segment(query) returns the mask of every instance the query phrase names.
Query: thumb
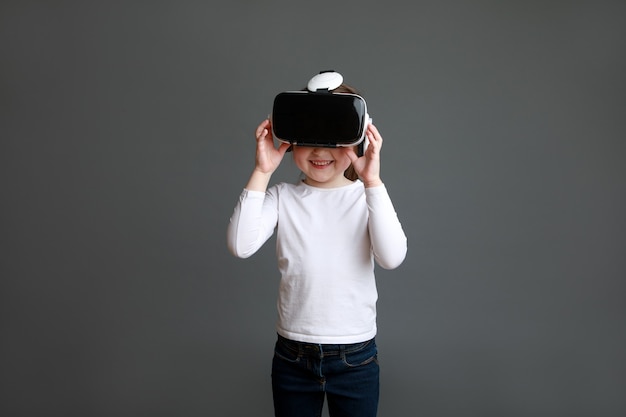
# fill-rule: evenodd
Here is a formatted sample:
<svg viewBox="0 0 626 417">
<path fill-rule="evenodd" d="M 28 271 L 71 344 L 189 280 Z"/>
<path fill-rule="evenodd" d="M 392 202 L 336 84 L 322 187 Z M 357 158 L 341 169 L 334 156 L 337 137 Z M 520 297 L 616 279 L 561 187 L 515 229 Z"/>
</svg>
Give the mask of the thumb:
<svg viewBox="0 0 626 417">
<path fill-rule="evenodd" d="M 291 145 L 288 143 L 281 142 L 281 143 L 278 149 L 277 149 L 281 156 L 285 154 Z"/>
</svg>

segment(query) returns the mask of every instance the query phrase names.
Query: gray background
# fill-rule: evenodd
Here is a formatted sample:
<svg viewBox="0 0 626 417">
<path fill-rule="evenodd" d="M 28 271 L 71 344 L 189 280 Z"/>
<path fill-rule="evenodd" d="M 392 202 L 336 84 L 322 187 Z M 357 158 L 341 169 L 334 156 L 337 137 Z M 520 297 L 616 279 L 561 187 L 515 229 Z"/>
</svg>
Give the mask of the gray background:
<svg viewBox="0 0 626 417">
<path fill-rule="evenodd" d="M 278 279 L 272 240 L 251 260 L 234 259 L 225 248 L 225 229 L 233 206 L 254 165 L 254 128 L 270 112 L 273 96 L 281 91 L 300 88 L 318 70 L 337 69 L 366 96 L 372 117 L 385 138 L 382 173 L 409 239 L 408 259 L 395 271 L 379 271 L 379 342 L 382 373 L 380 416 L 626 416 L 626 144 L 626 8 L 623 1 L 313 2 L 273 1 L 152 2 L 4 1 L 0 7 L 0 168 L 1 172 L 0 413 L 12 416 L 272 416 L 269 370 L 274 339 L 275 298 Z M 294 182 L 299 174 L 288 157 L 273 180 Z"/>
</svg>

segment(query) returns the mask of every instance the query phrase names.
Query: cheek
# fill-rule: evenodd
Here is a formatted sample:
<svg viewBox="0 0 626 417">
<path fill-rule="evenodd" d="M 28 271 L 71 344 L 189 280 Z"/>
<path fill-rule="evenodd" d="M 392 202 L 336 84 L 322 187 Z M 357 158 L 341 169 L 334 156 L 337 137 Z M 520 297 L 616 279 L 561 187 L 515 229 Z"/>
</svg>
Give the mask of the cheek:
<svg viewBox="0 0 626 417">
<path fill-rule="evenodd" d="M 350 158 L 343 151 L 339 151 L 338 153 L 334 155 L 334 157 L 338 166 L 345 170 L 346 169 L 350 166 L 351 162 Z"/>
<path fill-rule="evenodd" d="M 302 150 L 303 149 L 295 150 L 297 149 L 295 146 L 292 152 L 293 156 L 293 160 L 300 170 L 303 170 L 308 164 L 308 153 Z"/>
</svg>

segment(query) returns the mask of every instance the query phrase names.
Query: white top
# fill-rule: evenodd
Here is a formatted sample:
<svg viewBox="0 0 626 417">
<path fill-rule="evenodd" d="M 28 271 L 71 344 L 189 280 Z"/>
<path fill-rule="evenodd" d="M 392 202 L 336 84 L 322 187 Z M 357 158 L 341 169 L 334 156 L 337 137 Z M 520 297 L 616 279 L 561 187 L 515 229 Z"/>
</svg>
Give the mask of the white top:
<svg viewBox="0 0 626 417">
<path fill-rule="evenodd" d="M 277 332 L 282 336 L 295 341 L 325 344 L 338 344 L 357 343 L 371 339 L 376 333 L 376 302 L 378 297 L 374 274 L 374 260 L 384 269 L 393 269 L 401 264 L 406 255 L 407 240 L 384 185 L 367 189 L 359 180 L 347 186 L 327 189 L 309 186 L 302 182 L 295 184 L 282 183 L 272 187 L 266 192 L 243 190 L 228 227 L 228 247 L 235 256 L 246 258 L 255 253 L 270 237 L 276 228 L 278 265 L 281 275 L 277 307 L 278 311 Z"/>
</svg>

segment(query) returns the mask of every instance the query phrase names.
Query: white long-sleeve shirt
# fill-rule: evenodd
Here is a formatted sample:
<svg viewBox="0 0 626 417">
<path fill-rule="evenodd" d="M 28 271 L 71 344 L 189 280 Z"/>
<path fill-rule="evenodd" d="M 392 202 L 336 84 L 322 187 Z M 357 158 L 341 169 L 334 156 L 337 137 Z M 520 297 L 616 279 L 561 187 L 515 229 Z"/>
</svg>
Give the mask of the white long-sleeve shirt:
<svg viewBox="0 0 626 417">
<path fill-rule="evenodd" d="M 376 333 L 376 303 L 378 296 L 374 274 L 374 261 L 387 270 L 400 266 L 406 255 L 407 240 L 385 186 L 366 188 L 359 180 L 347 186 L 329 189 L 313 187 L 301 182 L 297 184 L 281 183 L 270 188 L 266 192 L 243 190 L 229 223 L 227 234 L 228 246 L 233 255 L 243 258 L 251 256 L 265 243 L 276 229 L 278 266 L 281 274 L 277 306 L 278 312 L 277 333 L 289 339 L 304 342 L 337 344 L 356 343 L 371 339 Z"/>
</svg>

